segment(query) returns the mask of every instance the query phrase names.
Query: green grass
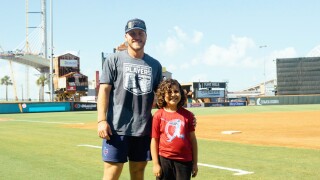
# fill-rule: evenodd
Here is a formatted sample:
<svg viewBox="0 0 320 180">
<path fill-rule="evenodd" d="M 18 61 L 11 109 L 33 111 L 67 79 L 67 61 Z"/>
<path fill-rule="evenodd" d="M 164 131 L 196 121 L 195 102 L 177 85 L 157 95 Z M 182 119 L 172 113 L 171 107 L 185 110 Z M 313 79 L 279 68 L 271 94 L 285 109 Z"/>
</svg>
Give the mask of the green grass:
<svg viewBox="0 0 320 180">
<path fill-rule="evenodd" d="M 259 106 L 247 106 L 225 107 L 205 108 L 191 108 L 189 109 L 197 115 L 202 115 L 221 114 L 244 114 L 253 113 L 274 112 L 282 112 L 303 111 L 319 111 L 320 109 L 320 105 L 318 104 L 314 104 L 310 105 L 279 105 Z"/>
<path fill-rule="evenodd" d="M 32 122 L 16 121 L 0 121 L 0 179 L 9 179 L 20 180 L 30 179 L 34 180 L 77 179 L 101 179 L 103 172 L 103 163 L 101 160 L 101 149 L 85 147 L 79 147 L 78 144 L 88 144 L 96 146 L 101 146 L 101 141 L 97 135 L 96 130 L 72 128 L 68 128 L 60 124 Z M 244 144 L 198 139 L 199 149 L 199 163 L 208 164 L 254 172 L 253 174 L 239 176 L 233 175 L 236 172 L 214 168 L 199 166 L 199 173 L 197 179 L 201 180 L 224 179 L 320 179 L 320 150 L 297 148 L 248 145 Z M 320 105 L 293 105 L 289 106 L 259 106 L 237 107 L 195 108 L 191 109 L 196 115 L 217 114 L 234 114 L 253 113 L 281 111 L 289 113 L 295 111 L 320 111 Z M 47 122 L 62 122 L 87 123 L 96 121 L 96 112 L 67 112 L 65 113 L 41 113 L 19 114 L 1 114 L 0 119 L 7 118 L 18 120 L 25 120 Z M 146 168 L 145 179 L 155 179 L 152 173 L 152 167 L 150 162 Z M 130 179 L 128 171 L 128 165 L 126 164 L 120 179 Z"/>
</svg>

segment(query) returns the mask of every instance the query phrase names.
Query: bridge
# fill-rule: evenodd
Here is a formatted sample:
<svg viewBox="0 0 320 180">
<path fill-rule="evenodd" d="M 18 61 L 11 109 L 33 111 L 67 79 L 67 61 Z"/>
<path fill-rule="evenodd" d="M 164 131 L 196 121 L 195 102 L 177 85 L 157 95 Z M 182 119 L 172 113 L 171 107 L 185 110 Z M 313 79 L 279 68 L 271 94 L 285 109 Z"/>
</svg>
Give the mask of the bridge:
<svg viewBox="0 0 320 180">
<path fill-rule="evenodd" d="M 27 69 L 30 67 L 34 68 L 49 79 L 50 65 L 50 61 L 47 55 L 47 37 L 46 4 L 46 0 L 41 0 L 41 10 L 37 12 L 34 12 L 29 11 L 28 2 L 30 0 L 26 0 L 26 17 L 27 15 L 26 22 L 26 36 L 25 40 L 21 43 L 13 50 L 6 50 L 2 48 L 3 42 L 0 42 L 0 56 L 0 60 L 7 60 L 10 62 L 11 72 L 11 78 L 13 81 L 14 93 L 17 100 L 16 84 L 15 83 L 11 62 L 13 62 L 25 65 Z M 38 25 L 33 27 L 28 25 L 28 13 L 38 13 L 41 17 L 41 23 Z M 29 85 L 28 74 L 26 74 L 27 88 L 27 99 L 29 99 Z M 29 29 L 34 29 L 30 34 Z M 50 86 L 51 90 L 52 88 L 51 84 Z M 25 72 L 28 73 L 28 70 Z"/>
<path fill-rule="evenodd" d="M 50 61 L 50 60 L 38 55 L 31 54 L 20 52 L 6 51 L 8 52 L 0 52 L 0 59 L 7 60 L 8 60 L 12 62 L 18 63 L 35 68 L 37 70 L 42 74 L 49 73 Z"/>
</svg>

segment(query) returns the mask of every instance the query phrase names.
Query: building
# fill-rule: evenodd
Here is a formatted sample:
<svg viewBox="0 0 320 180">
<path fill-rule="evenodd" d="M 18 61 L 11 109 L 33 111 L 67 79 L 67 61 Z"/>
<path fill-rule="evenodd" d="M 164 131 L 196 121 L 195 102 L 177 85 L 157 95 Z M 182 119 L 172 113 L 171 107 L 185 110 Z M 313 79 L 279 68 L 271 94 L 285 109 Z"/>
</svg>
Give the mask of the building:
<svg viewBox="0 0 320 180">
<path fill-rule="evenodd" d="M 62 55 L 54 58 L 53 62 L 54 74 L 55 76 L 53 77 L 54 89 L 56 95 L 55 100 L 58 101 L 79 101 L 81 96 L 86 96 L 88 91 L 88 77 L 80 72 L 80 58 L 76 56 L 69 53 Z"/>
<path fill-rule="evenodd" d="M 171 79 L 172 77 L 172 73 L 166 70 L 166 67 L 162 67 L 162 77 L 165 79 Z"/>
</svg>

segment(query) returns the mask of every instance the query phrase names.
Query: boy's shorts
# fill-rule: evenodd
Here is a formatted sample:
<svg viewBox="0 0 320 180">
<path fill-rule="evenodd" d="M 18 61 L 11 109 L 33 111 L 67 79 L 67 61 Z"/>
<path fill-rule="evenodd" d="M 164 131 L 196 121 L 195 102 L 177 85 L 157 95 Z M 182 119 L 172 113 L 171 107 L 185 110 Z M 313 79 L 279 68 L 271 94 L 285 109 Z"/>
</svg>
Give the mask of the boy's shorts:
<svg viewBox="0 0 320 180">
<path fill-rule="evenodd" d="M 150 161 L 151 159 L 150 147 L 151 137 L 149 136 L 136 137 L 132 136 L 112 135 L 111 137 L 110 135 L 110 140 L 103 139 L 102 150 L 102 157 L 103 161 L 107 162 L 111 162 L 124 163 L 128 161 L 128 159 L 131 161 L 137 161 L 135 162 L 144 161 Z"/>
</svg>

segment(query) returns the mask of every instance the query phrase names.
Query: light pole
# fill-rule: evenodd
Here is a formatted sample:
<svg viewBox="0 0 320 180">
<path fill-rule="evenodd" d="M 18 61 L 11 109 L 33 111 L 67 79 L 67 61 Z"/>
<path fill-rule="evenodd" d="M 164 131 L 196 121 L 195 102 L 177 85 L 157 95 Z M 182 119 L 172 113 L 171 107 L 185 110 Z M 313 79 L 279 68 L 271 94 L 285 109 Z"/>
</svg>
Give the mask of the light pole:
<svg viewBox="0 0 320 180">
<path fill-rule="evenodd" d="M 266 96 L 266 62 L 265 58 L 263 58 L 264 60 L 264 96 Z M 267 45 L 260 45 L 259 48 L 267 48 Z"/>
<path fill-rule="evenodd" d="M 53 79 L 53 54 L 54 56 L 53 51 L 53 5 L 52 1 L 54 0 L 50 0 L 50 20 L 51 26 L 50 24 L 51 31 L 50 40 L 51 44 L 51 48 L 50 65 L 49 75 L 50 81 L 50 101 L 54 101 L 54 94 L 53 96 L 54 92 Z"/>
<path fill-rule="evenodd" d="M 22 101 L 24 101 L 23 92 L 23 84 L 21 84 L 21 90 L 22 88 L 21 93 L 22 97 Z"/>
</svg>

